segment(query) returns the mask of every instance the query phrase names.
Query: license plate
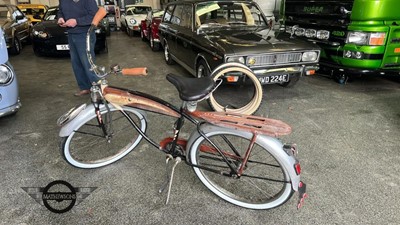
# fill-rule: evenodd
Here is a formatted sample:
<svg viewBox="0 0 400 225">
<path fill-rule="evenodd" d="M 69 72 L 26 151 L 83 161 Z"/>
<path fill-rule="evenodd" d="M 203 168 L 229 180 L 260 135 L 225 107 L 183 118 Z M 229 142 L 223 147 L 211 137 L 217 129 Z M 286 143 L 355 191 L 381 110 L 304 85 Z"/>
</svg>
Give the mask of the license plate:
<svg viewBox="0 0 400 225">
<path fill-rule="evenodd" d="M 69 45 L 67 44 L 65 45 L 56 45 L 56 49 L 58 50 L 62 50 L 60 51 L 65 50 L 69 50 Z"/>
<path fill-rule="evenodd" d="M 285 75 L 276 75 L 270 76 L 258 77 L 259 80 L 261 84 L 266 84 L 279 83 L 288 82 L 289 80 L 289 75 L 287 74 L 283 74 Z"/>
</svg>

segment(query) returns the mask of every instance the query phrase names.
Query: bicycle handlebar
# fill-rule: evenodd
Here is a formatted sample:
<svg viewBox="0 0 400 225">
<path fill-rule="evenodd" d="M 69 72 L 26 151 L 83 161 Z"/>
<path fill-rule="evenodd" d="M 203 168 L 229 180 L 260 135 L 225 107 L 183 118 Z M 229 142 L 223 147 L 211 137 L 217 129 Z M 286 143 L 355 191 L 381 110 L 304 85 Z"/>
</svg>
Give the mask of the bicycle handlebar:
<svg viewBox="0 0 400 225">
<path fill-rule="evenodd" d="M 91 50 L 90 35 L 100 22 L 107 13 L 107 12 L 104 7 L 99 7 L 99 8 L 93 19 L 90 27 L 88 30 L 86 37 L 86 54 L 89 62 L 91 66 L 91 70 L 100 78 L 102 78 L 110 74 L 114 74 L 121 71 L 122 75 L 128 76 L 131 75 L 133 76 L 138 75 L 143 75 L 143 76 L 147 75 L 147 69 L 146 67 L 134 68 L 128 68 L 120 69 L 118 65 L 114 65 L 111 70 L 112 71 L 106 72 L 104 67 L 100 67 L 95 64 L 92 57 L 91 52 Z"/>
<path fill-rule="evenodd" d="M 127 76 L 141 76 L 139 75 L 146 76 L 147 74 L 147 68 L 145 67 L 140 68 L 140 67 L 138 68 L 123 68 L 121 71 L 122 75 Z"/>
</svg>

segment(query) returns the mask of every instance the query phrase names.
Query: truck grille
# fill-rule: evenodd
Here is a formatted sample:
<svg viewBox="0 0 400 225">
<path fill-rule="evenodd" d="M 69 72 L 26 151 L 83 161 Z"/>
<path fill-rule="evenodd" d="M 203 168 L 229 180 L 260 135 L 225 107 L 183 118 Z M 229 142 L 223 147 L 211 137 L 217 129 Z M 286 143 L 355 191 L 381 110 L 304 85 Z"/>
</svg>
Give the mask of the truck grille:
<svg viewBox="0 0 400 225">
<path fill-rule="evenodd" d="M 274 54 L 251 56 L 247 57 L 247 61 L 246 64 L 251 67 L 261 66 L 268 65 L 283 64 L 300 62 L 301 61 L 302 53 L 285 53 L 283 54 Z"/>
</svg>

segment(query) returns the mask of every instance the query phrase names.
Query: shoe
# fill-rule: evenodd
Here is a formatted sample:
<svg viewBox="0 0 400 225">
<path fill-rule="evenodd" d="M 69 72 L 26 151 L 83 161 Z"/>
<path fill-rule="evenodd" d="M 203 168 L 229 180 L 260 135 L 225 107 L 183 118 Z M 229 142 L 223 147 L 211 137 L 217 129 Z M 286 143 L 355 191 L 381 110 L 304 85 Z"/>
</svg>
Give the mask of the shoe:
<svg viewBox="0 0 400 225">
<path fill-rule="evenodd" d="M 75 97 L 76 95 L 77 97 L 86 95 L 90 93 L 90 90 L 82 90 L 74 94 Z"/>
</svg>

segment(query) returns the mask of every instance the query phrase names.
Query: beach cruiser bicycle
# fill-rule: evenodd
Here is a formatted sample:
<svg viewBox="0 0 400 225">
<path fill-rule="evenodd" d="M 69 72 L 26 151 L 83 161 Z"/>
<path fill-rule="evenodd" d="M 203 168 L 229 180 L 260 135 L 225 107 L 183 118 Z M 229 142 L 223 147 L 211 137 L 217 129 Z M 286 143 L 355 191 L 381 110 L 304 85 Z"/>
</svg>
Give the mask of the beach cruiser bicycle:
<svg viewBox="0 0 400 225">
<path fill-rule="evenodd" d="M 102 167 L 121 159 L 138 146 L 141 139 L 145 140 L 166 154 L 167 170 L 167 179 L 160 191 L 168 187 L 167 202 L 169 198 L 175 166 L 181 161 L 192 167 L 197 176 L 207 188 L 222 199 L 239 206 L 252 209 L 268 209 L 276 207 L 286 202 L 294 192 L 298 192 L 299 198 L 297 207 L 301 207 L 306 196 L 304 183 L 300 181 L 301 166 L 295 156 L 297 152 L 295 145 L 282 143 L 277 137 L 291 133 L 291 127 L 282 121 L 268 118 L 223 112 L 206 112 L 196 110 L 196 104 L 211 94 L 219 85 L 211 77 L 189 78 L 168 74 L 166 79 L 175 86 L 183 103 L 179 108 L 157 97 L 142 92 L 109 86 L 106 77 L 113 74 L 134 75 L 147 75 L 147 68 L 135 68 L 121 69 L 116 64 L 106 73 L 104 67 L 95 66 L 90 55 L 89 35 L 105 14 L 105 10 L 100 8 L 87 35 L 87 54 L 93 70 L 101 80 L 91 87 L 91 103 L 75 107 L 59 118 L 57 122 L 61 128 L 60 133 L 62 154 L 66 161 L 75 167 L 88 169 Z M 146 111 L 173 118 L 175 120 L 172 137 L 167 137 L 157 144 L 146 132 L 147 126 Z M 185 120 L 192 123 L 194 128 L 187 140 L 180 138 L 180 132 Z M 234 64 L 230 64 L 225 66 L 241 66 Z"/>
</svg>

